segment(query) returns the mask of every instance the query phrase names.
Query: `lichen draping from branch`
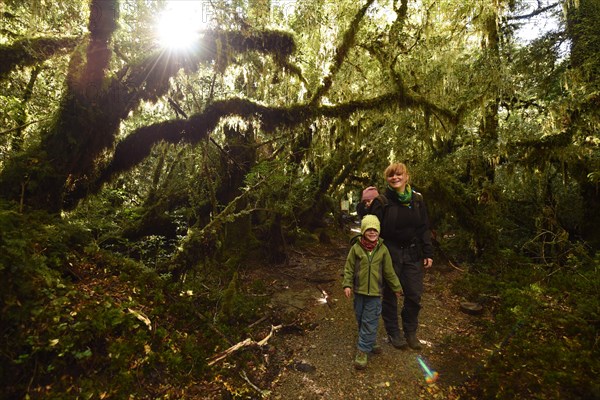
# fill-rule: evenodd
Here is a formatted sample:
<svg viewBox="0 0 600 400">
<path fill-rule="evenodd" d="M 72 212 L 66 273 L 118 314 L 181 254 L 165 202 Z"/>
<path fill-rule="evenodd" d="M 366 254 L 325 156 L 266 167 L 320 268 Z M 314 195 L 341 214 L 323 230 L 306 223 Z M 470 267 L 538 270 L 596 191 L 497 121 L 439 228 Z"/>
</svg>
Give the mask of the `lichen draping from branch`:
<svg viewBox="0 0 600 400">
<path fill-rule="evenodd" d="M 9 45 L 0 45 L 0 79 L 4 79 L 9 74 L 18 67 L 32 66 L 45 61 L 55 55 L 66 53 L 74 49 L 80 39 L 75 37 L 65 37 L 61 38 L 47 37 L 39 37 L 37 38 L 28 38 L 19 40 Z"/>
<path fill-rule="evenodd" d="M 232 115 L 236 115 L 245 118 L 257 117 L 261 122 L 263 131 L 272 132 L 280 128 L 296 126 L 317 116 L 323 116 L 331 118 L 345 118 L 357 111 L 382 110 L 391 107 L 398 107 L 403 108 L 424 106 L 431 107 L 452 122 L 456 118 L 456 114 L 428 102 L 423 98 L 394 92 L 370 99 L 357 100 L 337 105 L 329 106 L 312 107 L 306 104 L 301 104 L 290 107 L 271 107 L 256 103 L 246 99 L 234 98 L 215 102 L 206 108 L 203 112 L 196 114 L 185 120 L 173 120 L 142 127 L 134 131 L 117 145 L 112 160 L 102 172 L 99 177 L 88 190 L 95 192 L 115 175 L 131 169 L 145 159 L 150 153 L 153 146 L 163 141 L 174 144 L 181 142 L 195 144 L 208 137 L 222 118 Z"/>
</svg>

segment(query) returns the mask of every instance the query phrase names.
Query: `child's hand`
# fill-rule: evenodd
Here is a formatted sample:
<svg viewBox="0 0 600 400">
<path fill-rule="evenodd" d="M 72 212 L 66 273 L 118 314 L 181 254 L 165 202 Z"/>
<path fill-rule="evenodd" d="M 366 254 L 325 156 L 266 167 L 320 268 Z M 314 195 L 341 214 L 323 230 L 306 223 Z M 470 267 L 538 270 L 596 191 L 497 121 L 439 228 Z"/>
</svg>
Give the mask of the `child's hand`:
<svg viewBox="0 0 600 400">
<path fill-rule="evenodd" d="M 395 292 L 395 294 L 398 299 L 402 296 L 402 292 Z"/>
<path fill-rule="evenodd" d="M 345 289 L 344 287 L 344 292 L 346 297 L 349 298 L 351 297 L 352 293 L 352 289 L 348 287 L 346 287 Z"/>
</svg>

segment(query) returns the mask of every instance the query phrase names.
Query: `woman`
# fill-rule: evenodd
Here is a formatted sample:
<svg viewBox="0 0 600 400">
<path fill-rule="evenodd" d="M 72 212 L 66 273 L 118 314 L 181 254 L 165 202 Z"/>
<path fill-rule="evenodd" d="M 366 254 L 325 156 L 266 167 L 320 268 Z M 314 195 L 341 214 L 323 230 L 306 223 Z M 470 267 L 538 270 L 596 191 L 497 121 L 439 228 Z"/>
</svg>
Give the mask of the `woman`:
<svg viewBox="0 0 600 400">
<path fill-rule="evenodd" d="M 404 163 L 391 163 L 384 172 L 387 185 L 386 191 L 372 202 L 370 212 L 378 217 L 381 222 L 381 230 L 380 234 L 389 250 L 391 255 L 395 271 L 399 278 L 404 294 L 404 300 L 401 314 L 403 335 L 400 334 L 398 315 L 398 306 L 395 294 L 386 284 L 383 289 L 382 316 L 384 321 L 384 325 L 390 341 L 394 347 L 401 349 L 413 348 L 417 350 L 422 348 L 416 334 L 418 326 L 418 315 L 421 308 L 421 298 L 423 291 L 424 271 L 433 265 L 433 250 L 427 212 L 422 195 L 411 188 L 409 182 L 409 173 Z"/>
</svg>

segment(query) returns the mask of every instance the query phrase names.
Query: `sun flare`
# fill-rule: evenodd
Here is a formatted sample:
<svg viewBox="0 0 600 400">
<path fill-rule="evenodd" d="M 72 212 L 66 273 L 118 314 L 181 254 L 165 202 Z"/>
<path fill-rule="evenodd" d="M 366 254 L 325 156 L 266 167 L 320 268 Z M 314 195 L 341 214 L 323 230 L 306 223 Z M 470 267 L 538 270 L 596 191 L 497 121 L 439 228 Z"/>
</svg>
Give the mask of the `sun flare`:
<svg viewBox="0 0 600 400">
<path fill-rule="evenodd" d="M 175 1 L 168 1 L 165 10 L 158 16 L 157 25 L 157 34 L 160 45 L 165 48 L 174 49 L 187 49 L 199 38 L 200 32 L 207 23 L 207 1 L 173 0 Z"/>
</svg>

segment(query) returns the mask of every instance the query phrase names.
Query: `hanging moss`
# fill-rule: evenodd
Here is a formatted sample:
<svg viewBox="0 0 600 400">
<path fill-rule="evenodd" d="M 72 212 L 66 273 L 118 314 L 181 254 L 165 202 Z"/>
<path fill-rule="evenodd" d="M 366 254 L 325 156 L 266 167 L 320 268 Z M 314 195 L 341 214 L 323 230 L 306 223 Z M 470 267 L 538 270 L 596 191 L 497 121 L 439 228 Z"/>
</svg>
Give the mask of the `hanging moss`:
<svg viewBox="0 0 600 400">
<path fill-rule="evenodd" d="M 228 49 L 236 53 L 243 53 L 253 51 L 265 54 L 272 54 L 278 60 L 282 60 L 286 59 L 294 53 L 296 49 L 295 41 L 289 33 L 280 31 L 266 30 L 247 33 L 236 31 L 213 31 L 206 34 L 203 40 L 204 45 L 203 50 L 205 57 L 214 58 L 217 53 L 218 44 L 221 43 Z"/>
<path fill-rule="evenodd" d="M 135 65 L 128 66 L 126 88 L 137 88 L 143 85 L 145 90 L 137 95 L 144 100 L 155 101 L 167 91 L 169 86 L 169 78 L 175 76 L 177 72 L 184 67 L 188 73 L 197 70 L 198 66 L 214 61 L 217 63 L 219 71 L 223 72 L 235 55 L 254 51 L 263 54 L 272 55 L 278 64 L 297 72 L 298 68 L 293 68 L 288 61 L 289 56 L 295 51 L 296 47 L 293 37 L 288 32 L 273 31 L 268 30 L 264 31 L 245 32 L 227 31 L 210 31 L 205 34 L 195 47 L 185 54 L 181 54 L 157 50 Z"/>
<path fill-rule="evenodd" d="M 81 38 L 73 37 L 58 38 L 50 37 L 41 37 L 39 38 L 28 38 L 16 41 L 9 45 L 0 45 L 0 79 L 4 78 L 15 69 L 18 67 L 23 67 L 35 65 L 48 59 L 57 54 L 63 54 L 73 50 Z"/>
<path fill-rule="evenodd" d="M 354 43 L 358 31 L 359 25 L 368 9 L 375 0 L 370 0 L 358 11 L 353 20 L 349 29 L 345 31 L 342 43 L 340 45 L 336 50 L 334 57 L 334 62 L 329 75 L 324 78 L 323 83 L 316 92 L 311 101 L 312 104 L 316 104 L 321 98 L 331 87 L 334 77 L 338 72 L 350 49 Z"/>
</svg>

